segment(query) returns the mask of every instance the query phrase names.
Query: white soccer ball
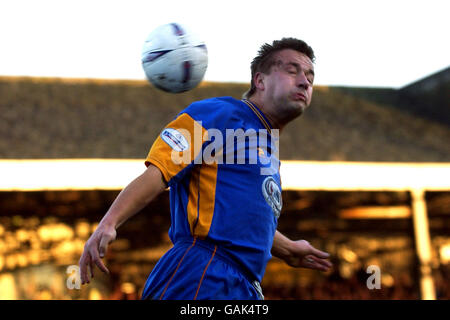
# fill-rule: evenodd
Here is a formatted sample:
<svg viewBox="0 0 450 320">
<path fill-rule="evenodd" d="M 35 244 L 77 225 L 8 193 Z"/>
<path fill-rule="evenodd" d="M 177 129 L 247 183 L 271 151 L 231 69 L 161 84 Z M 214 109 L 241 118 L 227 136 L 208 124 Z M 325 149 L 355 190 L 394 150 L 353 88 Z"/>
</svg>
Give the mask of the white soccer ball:
<svg viewBox="0 0 450 320">
<path fill-rule="evenodd" d="M 196 87 L 202 80 L 206 71 L 208 63 L 208 58 L 206 44 L 184 26 L 177 23 L 170 23 L 158 27 L 147 37 L 142 50 L 142 65 L 148 80 L 156 87 L 166 92 L 177 93 L 188 91 Z"/>
</svg>

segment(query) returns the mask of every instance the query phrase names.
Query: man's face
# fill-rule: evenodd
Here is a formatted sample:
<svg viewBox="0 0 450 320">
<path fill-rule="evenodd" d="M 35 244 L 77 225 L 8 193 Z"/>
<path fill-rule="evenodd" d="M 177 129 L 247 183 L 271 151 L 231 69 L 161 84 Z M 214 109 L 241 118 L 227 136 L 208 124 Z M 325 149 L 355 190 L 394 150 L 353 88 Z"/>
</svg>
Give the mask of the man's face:
<svg viewBox="0 0 450 320">
<path fill-rule="evenodd" d="M 311 59 L 304 54 L 291 49 L 285 49 L 275 54 L 275 63 L 268 74 L 263 75 L 264 89 L 264 99 L 274 108 L 273 112 L 284 121 L 289 121 L 300 115 L 311 103 L 313 89 L 314 69 Z"/>
</svg>

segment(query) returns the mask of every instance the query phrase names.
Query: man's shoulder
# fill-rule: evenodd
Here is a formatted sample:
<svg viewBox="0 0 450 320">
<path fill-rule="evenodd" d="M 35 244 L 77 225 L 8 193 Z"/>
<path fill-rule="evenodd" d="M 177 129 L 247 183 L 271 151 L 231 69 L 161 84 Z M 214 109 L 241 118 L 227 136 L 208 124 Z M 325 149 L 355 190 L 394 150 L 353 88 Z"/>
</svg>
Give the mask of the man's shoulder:
<svg viewBox="0 0 450 320">
<path fill-rule="evenodd" d="M 210 111 L 217 110 L 221 110 L 230 111 L 235 108 L 240 108 L 242 101 L 229 96 L 224 96 L 222 97 L 217 97 L 209 98 L 197 101 L 188 106 L 185 110 L 194 111 L 200 112 L 205 110 Z"/>
<path fill-rule="evenodd" d="M 194 102 L 181 112 L 189 114 L 195 121 L 202 121 L 203 125 L 206 129 L 213 127 L 219 128 L 230 123 L 229 122 L 233 118 L 238 119 L 240 113 L 243 109 L 243 102 L 232 97 L 226 97 L 218 97 L 210 98 Z"/>
</svg>

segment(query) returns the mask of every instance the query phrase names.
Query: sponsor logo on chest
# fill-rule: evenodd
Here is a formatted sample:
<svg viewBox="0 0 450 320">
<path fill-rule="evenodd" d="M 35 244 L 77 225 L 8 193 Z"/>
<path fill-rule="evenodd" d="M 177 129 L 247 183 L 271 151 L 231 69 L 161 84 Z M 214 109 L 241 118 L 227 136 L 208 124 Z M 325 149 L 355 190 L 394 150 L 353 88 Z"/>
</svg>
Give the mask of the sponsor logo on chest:
<svg viewBox="0 0 450 320">
<path fill-rule="evenodd" d="M 281 191 L 277 184 L 272 176 L 266 177 L 262 184 L 262 192 L 265 199 L 268 205 L 271 207 L 274 214 L 277 219 L 279 218 L 281 212 L 282 206 L 282 198 Z"/>
</svg>

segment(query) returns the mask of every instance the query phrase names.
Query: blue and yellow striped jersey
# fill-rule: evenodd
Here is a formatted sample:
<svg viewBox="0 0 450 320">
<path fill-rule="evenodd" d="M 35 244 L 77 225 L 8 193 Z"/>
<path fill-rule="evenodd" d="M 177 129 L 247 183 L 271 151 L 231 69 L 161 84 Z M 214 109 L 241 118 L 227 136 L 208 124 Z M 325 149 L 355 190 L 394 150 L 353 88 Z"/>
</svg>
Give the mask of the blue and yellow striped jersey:
<svg viewBox="0 0 450 320">
<path fill-rule="evenodd" d="M 170 189 L 171 226 L 169 230 L 170 239 L 174 243 L 194 237 L 208 241 L 220 246 L 223 251 L 255 279 L 261 281 L 268 261 L 271 257 L 271 248 L 282 204 L 279 169 L 280 163 L 277 155 L 278 131 L 271 129 L 269 122 L 256 105 L 246 100 L 238 100 L 231 97 L 219 97 L 195 102 L 182 111 L 163 130 L 152 146 L 145 162 L 147 166 L 151 163 L 160 169 Z"/>
</svg>

